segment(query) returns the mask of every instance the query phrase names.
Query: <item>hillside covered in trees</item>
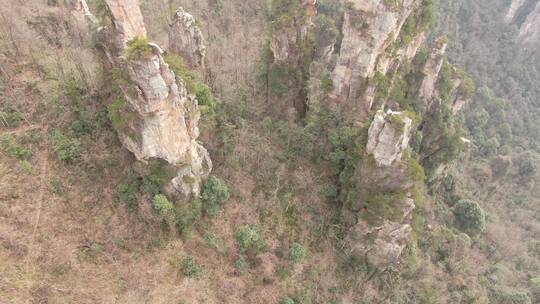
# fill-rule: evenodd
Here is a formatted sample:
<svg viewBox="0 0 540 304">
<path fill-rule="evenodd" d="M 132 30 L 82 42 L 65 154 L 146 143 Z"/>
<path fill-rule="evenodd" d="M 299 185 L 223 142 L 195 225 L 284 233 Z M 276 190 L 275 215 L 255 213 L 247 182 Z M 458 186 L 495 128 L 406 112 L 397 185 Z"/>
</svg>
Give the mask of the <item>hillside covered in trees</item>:
<svg viewBox="0 0 540 304">
<path fill-rule="evenodd" d="M 540 302 L 540 129 L 540 2 L 533 0 L 146 0 L 8 0 L 0 9 L 0 303 L 203 303 L 334 304 L 375 303 L 400 304 L 462 303 L 531 304 Z"/>
</svg>

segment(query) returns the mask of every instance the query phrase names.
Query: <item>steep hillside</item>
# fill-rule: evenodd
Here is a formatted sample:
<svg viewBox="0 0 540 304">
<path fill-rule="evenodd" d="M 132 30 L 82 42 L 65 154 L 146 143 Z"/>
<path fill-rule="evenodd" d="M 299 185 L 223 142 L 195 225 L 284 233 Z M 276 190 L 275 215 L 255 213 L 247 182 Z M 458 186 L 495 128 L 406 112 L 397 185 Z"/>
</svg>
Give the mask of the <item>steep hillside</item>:
<svg viewBox="0 0 540 304">
<path fill-rule="evenodd" d="M 540 301 L 540 203 L 540 159 L 537 149 L 537 78 L 538 6 L 534 1 L 453 1 L 415 0 L 65 0 L 6 1 L 0 12 L 0 303 L 254 303 L 285 304 L 344 303 L 535 303 Z"/>
</svg>

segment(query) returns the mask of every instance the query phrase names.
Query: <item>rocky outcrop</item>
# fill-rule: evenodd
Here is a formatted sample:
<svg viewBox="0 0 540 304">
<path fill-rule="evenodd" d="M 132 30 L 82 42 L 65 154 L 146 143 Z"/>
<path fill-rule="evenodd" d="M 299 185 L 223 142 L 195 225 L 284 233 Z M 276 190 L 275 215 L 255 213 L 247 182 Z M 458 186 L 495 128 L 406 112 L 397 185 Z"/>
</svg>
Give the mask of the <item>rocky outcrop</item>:
<svg viewBox="0 0 540 304">
<path fill-rule="evenodd" d="M 396 161 L 401 160 L 402 153 L 408 146 L 411 132 L 412 120 L 404 114 L 400 112 L 392 112 L 390 109 L 386 114 L 382 111 L 377 112 L 369 129 L 368 134 L 368 141 L 366 149 L 367 153 L 372 154 L 378 166 L 390 166 Z"/>
<path fill-rule="evenodd" d="M 535 7 L 533 11 L 528 15 L 525 21 L 520 28 L 519 37 L 522 38 L 525 43 L 534 43 L 540 41 L 540 2 L 538 2 Z"/>
<path fill-rule="evenodd" d="M 197 24 L 193 16 L 185 11 L 183 8 L 179 8 L 174 15 L 169 27 L 169 46 L 168 50 L 174 53 L 182 56 L 188 66 L 192 68 L 199 68 L 203 67 L 206 53 L 205 41 L 201 30 Z"/>
<path fill-rule="evenodd" d="M 515 24 L 519 29 L 519 36 L 524 43 L 528 44 L 538 42 L 540 41 L 540 2 L 533 0 L 512 0 L 504 20 L 507 24 Z"/>
<path fill-rule="evenodd" d="M 424 42 L 426 38 L 426 35 L 423 31 L 413 38 L 411 43 L 403 46 L 397 50 L 394 54 L 387 54 L 378 60 L 376 70 L 382 74 L 386 74 L 390 70 L 397 70 L 402 62 L 410 62 L 416 55 L 420 47 Z"/>
<path fill-rule="evenodd" d="M 404 249 L 410 241 L 412 230 L 410 224 L 403 224 L 387 221 L 380 226 L 374 227 L 369 225 L 361 219 L 353 228 L 350 232 L 347 240 L 351 245 L 351 255 L 364 258 L 369 264 L 381 270 L 391 266 L 398 266 Z"/>
<path fill-rule="evenodd" d="M 526 0 L 512 0 L 508 11 L 505 17 L 505 22 L 507 23 L 511 23 L 515 18 L 517 14 L 519 9 L 522 7 Z"/>
<path fill-rule="evenodd" d="M 420 99 L 423 101 L 424 106 L 424 110 L 428 108 L 436 94 L 436 86 L 439 76 L 440 71 L 444 62 L 447 45 L 446 41 L 440 39 L 432 45 L 429 57 L 425 63 L 421 71 L 424 77 L 420 85 L 419 94 Z"/>
<path fill-rule="evenodd" d="M 110 11 L 116 35 L 116 40 L 125 45 L 130 40 L 135 37 L 146 37 L 147 33 L 142 14 L 139 5 L 139 0 L 106 0 L 106 3 Z"/>
<path fill-rule="evenodd" d="M 112 16 L 113 28 L 103 30 L 101 34 L 103 45 L 111 64 L 123 73 L 123 78 L 118 82 L 123 94 L 110 108 L 110 116 L 124 146 L 133 153 L 138 160 L 145 162 L 156 159 L 165 161 L 176 169 L 176 175 L 172 180 L 169 188 L 185 196 L 198 195 L 201 182 L 210 172 L 212 165 L 206 149 L 196 141 L 199 135 L 198 124 L 200 114 L 196 98 L 189 94 L 183 81 L 177 78 L 165 62 L 160 47 L 142 40 L 146 32 L 137 0 L 107 0 Z M 127 46 L 133 39 L 140 39 L 137 45 Z"/>
<path fill-rule="evenodd" d="M 404 248 L 409 244 L 412 230 L 410 223 L 411 214 L 415 207 L 414 201 L 411 197 L 411 190 L 416 183 L 408 174 L 408 162 L 402 160 L 402 156 L 408 145 L 411 133 L 412 121 L 405 113 L 395 112 L 389 110 L 386 114 L 381 110 L 376 113 L 369 130 L 366 152 L 373 156 L 374 161 L 366 160 L 360 162 L 355 173 L 357 194 L 356 199 L 349 207 L 348 211 L 354 213 L 356 219 L 352 224 L 352 229 L 348 232 L 347 240 L 352 256 L 365 259 L 369 264 L 381 269 L 398 266 Z M 388 211 L 381 212 L 382 208 Z M 378 206 L 383 203 L 385 207 Z M 345 217 L 349 213 L 345 212 Z"/>
<path fill-rule="evenodd" d="M 274 63 L 279 63 L 283 62 L 296 63 L 300 58 L 302 50 L 302 44 L 307 38 L 312 21 L 312 19 L 316 14 L 316 0 L 296 0 L 298 4 L 290 8 L 291 11 L 286 13 L 293 15 L 290 21 L 284 24 L 280 24 L 282 19 L 287 19 L 282 16 L 277 16 L 277 19 L 272 22 L 273 29 L 271 37 L 270 46 L 274 59 Z"/>
<path fill-rule="evenodd" d="M 97 20 L 91 12 L 87 3 L 86 0 L 69 0 L 68 5 L 71 10 L 77 12 L 74 15 L 78 17 L 82 17 L 86 19 L 91 24 L 97 24 Z"/>
<path fill-rule="evenodd" d="M 344 22 L 342 30 L 343 38 L 339 58 L 333 73 L 334 90 L 330 97 L 339 102 L 356 101 L 363 93 L 365 89 L 366 78 L 373 76 L 378 60 L 385 51 L 397 38 L 404 23 L 414 8 L 415 0 L 401 0 L 394 6 L 389 6 L 380 0 L 355 0 L 346 5 L 344 16 Z"/>
</svg>

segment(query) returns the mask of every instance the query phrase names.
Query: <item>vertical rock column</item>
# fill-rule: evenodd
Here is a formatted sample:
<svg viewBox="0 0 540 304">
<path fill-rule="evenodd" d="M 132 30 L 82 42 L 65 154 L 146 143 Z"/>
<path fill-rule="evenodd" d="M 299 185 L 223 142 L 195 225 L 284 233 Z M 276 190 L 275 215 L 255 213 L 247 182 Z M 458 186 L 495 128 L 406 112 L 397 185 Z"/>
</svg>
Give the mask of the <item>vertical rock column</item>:
<svg viewBox="0 0 540 304">
<path fill-rule="evenodd" d="M 175 75 L 164 61 L 161 48 L 154 44 L 146 42 L 146 30 L 138 0 L 106 0 L 111 14 L 112 27 L 103 29 L 100 35 L 105 53 L 113 67 L 119 71 L 123 78 L 118 81 L 122 94 L 111 106 L 109 113 L 123 145 L 134 154 L 137 159 L 143 162 L 154 160 L 162 160 L 174 168 L 176 175 L 170 182 L 168 187 L 171 194 L 180 194 L 186 197 L 198 195 L 202 180 L 208 176 L 212 166 L 208 153 L 204 147 L 196 141 L 199 135 L 198 123 L 200 116 L 197 100 L 187 92 L 184 82 Z"/>
<path fill-rule="evenodd" d="M 169 46 L 168 50 L 183 57 L 189 67 L 194 68 L 204 68 L 204 60 L 206 53 L 205 41 L 201 30 L 197 25 L 193 16 L 185 11 L 183 8 L 179 8 L 174 15 L 169 29 Z"/>
<path fill-rule="evenodd" d="M 410 189 L 415 185 L 407 175 L 407 163 L 401 159 L 408 146 L 412 127 L 412 121 L 405 113 L 388 111 L 389 112 L 377 111 L 368 132 L 367 154 L 373 157 L 374 163 L 368 162 L 359 164 L 356 174 L 357 179 L 358 201 L 351 208 L 356 214 L 357 220 L 349 232 L 347 240 L 352 256 L 364 259 L 370 264 L 380 269 L 397 266 L 400 262 L 402 252 L 409 242 L 412 230 L 410 223 L 410 215 L 415 207 L 414 200 L 410 198 Z M 373 195 L 378 195 L 379 199 L 392 208 L 391 215 L 378 213 L 371 209 L 375 206 L 367 206 L 369 200 L 373 200 Z M 384 204 L 377 200 L 376 204 Z"/>
<path fill-rule="evenodd" d="M 273 19 L 271 25 L 270 49 L 272 57 L 268 67 L 269 88 L 269 100 L 280 115 L 286 114 L 293 106 L 299 117 L 304 116 L 307 110 L 307 82 L 309 78 L 309 63 L 312 58 L 306 58 L 310 53 L 310 49 L 308 36 L 312 26 L 312 19 L 316 14 L 316 0 L 287 0 L 280 2 L 276 1 L 272 3 L 271 15 Z M 274 7 L 277 3 L 281 5 Z"/>
<path fill-rule="evenodd" d="M 343 38 L 339 58 L 333 73 L 334 91 L 329 95 L 332 99 L 347 108 L 354 108 L 358 111 L 365 112 L 370 110 L 371 104 L 363 101 L 363 95 L 367 87 L 367 79 L 373 76 L 378 62 L 389 46 L 396 40 L 403 25 L 408 17 L 415 8 L 416 0 L 399 0 L 392 6 L 385 4 L 385 1 L 373 0 L 353 0 L 345 7 L 344 22 L 342 30 Z"/>
</svg>

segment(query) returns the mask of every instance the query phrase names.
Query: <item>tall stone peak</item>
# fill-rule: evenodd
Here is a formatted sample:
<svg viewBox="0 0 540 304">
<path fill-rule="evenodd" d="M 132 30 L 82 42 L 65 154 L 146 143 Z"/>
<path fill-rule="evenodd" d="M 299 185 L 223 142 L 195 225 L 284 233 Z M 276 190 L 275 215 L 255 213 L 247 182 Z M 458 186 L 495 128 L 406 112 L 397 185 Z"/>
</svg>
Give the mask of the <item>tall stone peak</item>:
<svg viewBox="0 0 540 304">
<path fill-rule="evenodd" d="M 342 30 L 343 36 L 339 58 L 333 72 L 334 90 L 329 97 L 339 102 L 355 102 L 364 94 L 366 79 L 374 75 L 378 60 L 388 47 L 396 40 L 401 29 L 406 20 L 414 9 L 417 1 L 413 0 L 401 0 L 395 7 L 385 4 L 385 1 L 377 0 L 356 0 L 348 2 L 351 4 L 345 6 L 344 21 Z"/>
<path fill-rule="evenodd" d="M 139 0 L 105 0 L 108 7 L 112 15 L 115 28 L 121 36 L 122 41 L 125 43 L 136 37 L 146 37 L 147 33 L 142 13 L 140 7 Z"/>
<path fill-rule="evenodd" d="M 195 18 L 181 7 L 175 12 L 175 13 L 171 22 L 169 25 L 169 46 L 168 50 L 176 54 L 181 55 L 188 65 L 193 68 L 200 68 L 204 66 L 204 59 L 206 55 L 206 51 L 205 40 L 201 30 L 197 24 Z"/>
<path fill-rule="evenodd" d="M 274 63 L 279 63 L 283 62 L 296 63 L 301 56 L 300 51 L 302 48 L 300 44 L 308 37 L 309 30 L 312 24 L 312 19 L 316 14 L 316 0 L 294 0 L 292 1 L 298 1 L 299 11 L 292 12 L 294 15 L 293 20 L 289 23 L 284 25 L 278 29 L 272 31 L 270 46 L 274 59 Z"/>
<path fill-rule="evenodd" d="M 137 0 L 107 0 L 110 9 L 113 26 L 112 31 L 105 29 L 102 34 L 103 44 L 111 65 L 121 71 L 122 77 L 118 84 L 123 94 L 111 105 L 109 113 L 123 145 L 134 154 L 137 159 L 143 162 L 162 160 L 175 169 L 176 175 L 169 183 L 169 194 L 181 194 L 186 197 L 198 195 L 202 181 L 211 171 L 212 165 L 208 152 L 197 140 L 199 133 L 198 125 L 200 116 L 197 99 L 188 92 L 184 81 L 175 75 L 163 58 L 163 51 L 158 45 L 145 41 L 146 30 Z"/>
</svg>

